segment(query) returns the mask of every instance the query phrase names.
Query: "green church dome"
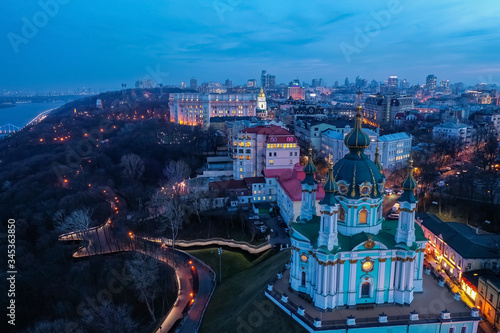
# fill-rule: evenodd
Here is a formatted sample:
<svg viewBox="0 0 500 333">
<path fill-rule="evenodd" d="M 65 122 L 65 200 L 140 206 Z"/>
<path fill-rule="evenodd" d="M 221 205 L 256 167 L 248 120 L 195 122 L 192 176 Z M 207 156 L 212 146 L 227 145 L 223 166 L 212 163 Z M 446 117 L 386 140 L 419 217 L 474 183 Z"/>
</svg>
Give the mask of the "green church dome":
<svg viewBox="0 0 500 333">
<path fill-rule="evenodd" d="M 366 197 L 377 198 L 383 195 L 383 190 L 381 184 L 385 182 L 385 176 L 382 174 L 380 162 L 376 164 L 367 157 L 364 153 L 364 149 L 368 147 L 370 143 L 370 138 L 362 129 L 362 125 L 361 106 L 358 105 L 354 129 L 346 135 L 344 142 L 351 152 L 336 163 L 333 169 L 333 175 L 337 183 L 339 195 L 349 198 L 355 198 Z"/>
</svg>

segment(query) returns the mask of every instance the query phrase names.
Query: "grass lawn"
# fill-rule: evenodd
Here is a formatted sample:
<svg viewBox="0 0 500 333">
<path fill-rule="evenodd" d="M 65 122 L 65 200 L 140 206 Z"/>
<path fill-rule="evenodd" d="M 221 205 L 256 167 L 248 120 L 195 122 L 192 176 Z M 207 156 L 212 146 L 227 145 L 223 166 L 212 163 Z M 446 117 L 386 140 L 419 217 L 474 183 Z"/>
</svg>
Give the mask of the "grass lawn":
<svg viewBox="0 0 500 333">
<path fill-rule="evenodd" d="M 201 327 L 199 332 L 249 332 L 304 332 L 305 330 L 283 312 L 268 299 L 263 294 L 267 284 L 284 265 L 291 255 L 288 250 L 272 255 L 267 252 L 254 261 L 250 261 L 241 254 L 226 251 L 228 260 L 233 260 L 234 267 L 224 272 L 222 284 L 217 287 L 205 314 Z M 216 272 L 218 269 L 218 261 L 214 260 L 216 251 L 205 262 L 210 265 Z M 199 254 L 206 255 L 206 251 L 198 254 L 190 252 L 204 260 Z"/>
<path fill-rule="evenodd" d="M 239 252 L 227 250 L 224 247 L 221 258 L 222 268 L 222 277 L 223 283 L 227 278 L 231 277 L 237 273 L 248 269 L 264 259 L 270 256 L 270 250 L 265 252 L 259 258 L 245 255 Z M 211 267 L 217 275 L 217 283 L 219 280 L 219 273 L 220 269 L 219 262 L 219 256 L 217 253 L 217 248 L 205 248 L 207 249 L 189 250 L 187 252 L 198 258 Z"/>
</svg>

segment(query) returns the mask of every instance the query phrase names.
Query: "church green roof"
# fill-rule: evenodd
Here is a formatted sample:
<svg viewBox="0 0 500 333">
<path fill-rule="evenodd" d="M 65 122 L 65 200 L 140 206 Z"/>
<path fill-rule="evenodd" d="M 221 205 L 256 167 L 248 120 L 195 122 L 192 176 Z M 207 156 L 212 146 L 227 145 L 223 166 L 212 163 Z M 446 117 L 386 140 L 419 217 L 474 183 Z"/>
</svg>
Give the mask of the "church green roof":
<svg viewBox="0 0 500 333">
<path fill-rule="evenodd" d="M 339 246 L 330 252 L 323 248 L 326 252 L 335 253 L 341 251 L 351 251 L 358 245 L 366 241 L 371 237 L 373 241 L 382 243 L 389 249 L 399 248 L 406 248 L 410 250 L 414 250 L 419 247 L 415 243 L 410 247 L 408 247 L 402 243 L 397 244 L 395 241 L 395 237 L 398 221 L 396 220 L 384 220 L 382 223 L 382 229 L 376 234 L 372 234 L 363 232 L 350 236 L 345 236 L 339 232 L 338 234 Z M 304 223 L 291 223 L 292 237 L 294 232 L 298 232 L 312 242 L 313 247 L 317 248 L 317 240 L 319 235 L 320 221 L 319 217 L 315 216 L 310 222 Z M 421 227 L 415 222 L 415 232 L 416 242 L 427 240 Z"/>
</svg>

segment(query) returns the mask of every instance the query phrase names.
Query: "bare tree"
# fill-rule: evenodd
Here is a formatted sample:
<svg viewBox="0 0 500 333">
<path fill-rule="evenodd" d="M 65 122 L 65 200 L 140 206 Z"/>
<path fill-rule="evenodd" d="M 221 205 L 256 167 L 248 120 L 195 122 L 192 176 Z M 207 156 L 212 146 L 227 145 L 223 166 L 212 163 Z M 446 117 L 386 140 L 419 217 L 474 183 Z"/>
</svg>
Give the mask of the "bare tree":
<svg viewBox="0 0 500 333">
<path fill-rule="evenodd" d="M 169 229 L 170 229 L 172 237 L 172 248 L 175 248 L 175 241 L 179 232 L 182 227 L 184 220 L 184 207 L 180 202 L 178 196 L 168 197 L 168 200 L 166 200 L 165 211 L 161 216 L 159 228 L 162 233 Z"/>
<path fill-rule="evenodd" d="M 132 319 L 130 307 L 125 305 L 114 305 L 112 302 L 106 301 L 103 304 L 92 309 L 92 317 L 88 325 L 93 331 L 100 332 L 117 332 L 132 333 L 137 331 L 138 324 Z"/>
<path fill-rule="evenodd" d="M 66 216 L 62 210 L 57 211 L 54 216 L 55 226 L 57 231 L 64 233 L 78 231 L 83 231 L 89 228 L 91 224 L 91 220 L 92 210 L 88 208 L 83 208 L 85 209 L 76 210 L 72 212 L 69 216 Z"/>
<path fill-rule="evenodd" d="M 163 175 L 167 178 L 168 182 L 172 184 L 175 183 L 179 183 L 183 181 L 189 177 L 191 170 L 188 164 L 183 160 L 179 160 L 177 161 L 170 161 L 168 165 L 167 164 L 163 170 Z"/>
<path fill-rule="evenodd" d="M 150 217 L 155 218 L 161 216 L 166 210 L 166 202 L 168 199 L 167 195 L 163 190 L 162 192 L 161 190 L 154 193 L 150 196 L 150 199 L 146 205 L 149 212 Z"/>
<path fill-rule="evenodd" d="M 128 154 L 121 157 L 121 161 L 120 165 L 122 166 L 124 175 L 131 178 L 136 180 L 140 178 L 143 174 L 144 170 L 144 164 L 140 156 L 133 154 Z"/>
<path fill-rule="evenodd" d="M 133 285 L 138 297 L 139 301 L 146 303 L 150 315 L 153 322 L 156 321 L 154 310 L 154 301 L 156 298 L 159 291 L 157 283 L 159 272 L 158 262 L 156 259 L 141 254 L 137 254 L 134 259 L 126 262 L 126 266 L 129 272 Z"/>
</svg>

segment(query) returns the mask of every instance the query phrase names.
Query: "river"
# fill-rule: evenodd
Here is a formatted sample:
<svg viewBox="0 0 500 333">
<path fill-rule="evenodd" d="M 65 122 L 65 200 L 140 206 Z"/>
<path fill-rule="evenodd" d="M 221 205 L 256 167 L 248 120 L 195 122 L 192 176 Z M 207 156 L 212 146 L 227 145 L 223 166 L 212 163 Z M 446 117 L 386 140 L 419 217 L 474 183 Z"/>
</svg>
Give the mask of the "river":
<svg viewBox="0 0 500 333">
<path fill-rule="evenodd" d="M 22 103 L 16 104 L 12 107 L 3 107 L 3 104 L 0 108 L 0 126 L 11 124 L 19 127 L 23 127 L 33 119 L 39 114 L 45 111 L 52 109 L 57 108 L 67 103 L 68 102 L 59 101 L 58 102 L 36 103 Z"/>
</svg>

